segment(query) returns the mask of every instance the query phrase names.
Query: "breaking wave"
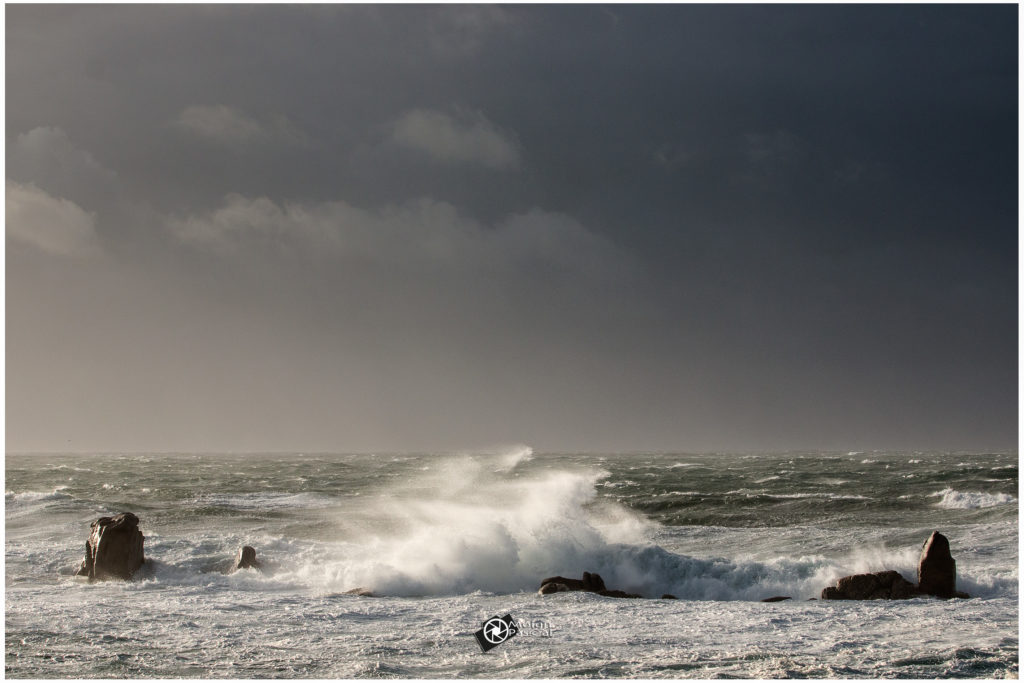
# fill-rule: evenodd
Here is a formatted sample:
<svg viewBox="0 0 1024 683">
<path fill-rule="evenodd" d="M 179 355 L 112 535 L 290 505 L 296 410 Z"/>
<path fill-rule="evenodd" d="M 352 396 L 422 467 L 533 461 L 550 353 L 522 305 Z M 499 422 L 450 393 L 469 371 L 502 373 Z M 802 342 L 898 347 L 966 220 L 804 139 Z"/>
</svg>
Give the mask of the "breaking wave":
<svg viewBox="0 0 1024 683">
<path fill-rule="evenodd" d="M 937 507 L 949 509 L 973 509 L 993 507 L 1017 502 L 1017 498 L 1011 494 L 1001 493 L 967 492 L 958 491 L 947 488 L 930 495 L 934 497 L 941 497 L 940 501 L 936 503 Z"/>
<path fill-rule="evenodd" d="M 756 561 L 690 556 L 669 551 L 653 542 L 660 526 L 617 503 L 598 496 L 598 486 L 609 474 L 593 466 L 520 468 L 531 452 L 519 446 L 514 452 L 469 454 L 443 459 L 400 486 L 363 495 L 361 517 L 352 521 L 351 532 L 325 554 L 324 545 L 277 575 L 277 579 L 292 580 L 332 592 L 363 588 L 380 595 L 407 596 L 459 595 L 478 591 L 501 594 L 538 590 L 541 578 L 556 575 L 579 577 L 585 571 L 601 573 L 608 587 L 655 597 L 665 593 L 692 600 L 758 600 L 778 594 L 801 598 L 817 596 L 823 588 L 844 575 L 895 568 L 913 580 L 919 551 L 870 548 L 848 556 L 787 556 Z M 971 583 L 976 590 L 1003 591 L 1007 587 L 979 580 Z"/>
<path fill-rule="evenodd" d="M 10 491 L 5 491 L 5 502 L 7 505 L 16 504 L 34 503 L 61 500 L 70 499 L 71 496 L 63 492 L 68 486 L 59 486 L 48 492 L 28 491 L 17 493 Z"/>
</svg>

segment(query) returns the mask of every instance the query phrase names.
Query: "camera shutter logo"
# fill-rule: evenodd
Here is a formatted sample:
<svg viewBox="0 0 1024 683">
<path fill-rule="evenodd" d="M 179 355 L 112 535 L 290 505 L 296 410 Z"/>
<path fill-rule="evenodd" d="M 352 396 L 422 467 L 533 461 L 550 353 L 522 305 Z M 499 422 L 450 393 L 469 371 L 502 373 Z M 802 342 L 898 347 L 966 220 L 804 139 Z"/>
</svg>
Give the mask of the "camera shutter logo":
<svg viewBox="0 0 1024 683">
<path fill-rule="evenodd" d="M 475 637 L 483 652 L 486 652 L 519 633 L 513 617 L 509 614 L 502 617 L 495 616 L 489 619 L 483 624 L 482 628 L 474 633 Z"/>
</svg>

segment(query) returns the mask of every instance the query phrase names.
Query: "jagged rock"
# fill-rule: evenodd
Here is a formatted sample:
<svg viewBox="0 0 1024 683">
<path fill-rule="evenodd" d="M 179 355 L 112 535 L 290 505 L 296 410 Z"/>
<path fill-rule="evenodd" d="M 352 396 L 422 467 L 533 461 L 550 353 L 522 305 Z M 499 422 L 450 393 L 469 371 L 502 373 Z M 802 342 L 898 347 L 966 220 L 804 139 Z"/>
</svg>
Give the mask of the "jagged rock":
<svg viewBox="0 0 1024 683">
<path fill-rule="evenodd" d="M 256 552 L 254 548 L 250 546 L 243 546 L 240 550 L 237 559 L 235 563 L 234 570 L 250 568 L 254 568 L 258 570 L 262 570 L 262 566 L 256 557 Z"/>
<path fill-rule="evenodd" d="M 139 520 L 133 513 L 125 512 L 112 517 L 101 517 L 92 523 L 90 535 L 86 543 L 86 556 L 76 575 L 86 576 L 91 580 L 116 579 L 128 580 L 145 561 L 143 548 L 144 537 L 138 528 Z"/>
<path fill-rule="evenodd" d="M 769 603 L 770 602 L 776 602 L 788 600 L 792 598 L 789 596 L 775 596 L 763 599 L 762 598 L 761 602 Z"/>
<path fill-rule="evenodd" d="M 663 594 L 660 599 L 667 599 L 676 600 L 679 599 L 675 596 L 671 594 Z"/>
<path fill-rule="evenodd" d="M 946 599 L 956 596 L 956 564 L 951 555 L 949 542 L 947 538 L 935 530 L 927 540 L 922 548 L 918 571 L 918 580 L 920 592 Z"/>
<path fill-rule="evenodd" d="M 359 587 L 344 591 L 344 594 L 352 594 L 363 597 L 377 597 L 377 595 L 370 590 L 362 587 Z"/>
<path fill-rule="evenodd" d="M 901 576 L 898 572 L 889 570 L 875 573 L 853 575 L 841 578 L 834 587 L 827 587 L 822 591 L 821 598 L 831 600 L 905 599 L 915 597 L 918 593 L 917 587 Z"/>
</svg>

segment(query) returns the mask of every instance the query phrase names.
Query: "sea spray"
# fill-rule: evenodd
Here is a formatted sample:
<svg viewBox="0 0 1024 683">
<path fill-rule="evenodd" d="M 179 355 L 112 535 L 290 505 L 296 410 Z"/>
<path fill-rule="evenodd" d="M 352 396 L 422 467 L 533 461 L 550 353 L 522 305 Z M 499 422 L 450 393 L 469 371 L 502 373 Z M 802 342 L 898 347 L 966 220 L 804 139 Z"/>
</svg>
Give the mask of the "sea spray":
<svg viewBox="0 0 1024 683">
<path fill-rule="evenodd" d="M 505 453 L 467 454 L 434 460 L 430 468 L 405 481 L 366 495 L 360 517 L 366 524 L 343 544 L 343 551 L 323 564 L 323 580 L 339 590 L 362 586 L 387 595 L 446 595 L 476 591 L 513 592 L 536 589 L 539 579 L 556 571 L 581 572 L 615 542 L 627 539 L 642 544 L 649 523 L 627 509 L 608 501 L 598 501 L 595 484 L 609 473 L 597 468 L 539 468 L 527 473 L 517 471 L 517 465 L 530 457 L 530 449 L 521 447 Z M 317 570 L 310 568 L 303 578 L 312 580 Z"/>
<path fill-rule="evenodd" d="M 548 464 L 523 470 L 516 467 L 529 459 L 530 449 L 518 446 L 515 450 L 439 457 L 404 481 L 365 494 L 360 516 L 363 525 L 334 548 L 334 552 L 295 569 L 296 579 L 336 592 L 363 587 L 381 595 L 408 596 L 460 595 L 474 592 L 511 593 L 536 590 L 542 577 L 554 575 L 579 576 L 585 571 L 600 572 L 609 586 L 650 596 L 668 593 L 691 600 L 757 600 L 776 593 L 810 598 L 843 575 L 894 569 L 913 579 L 918 549 L 868 546 L 830 557 L 823 554 L 755 559 L 689 556 L 664 549 L 652 540 L 660 526 L 607 498 L 597 497 L 598 485 L 610 475 L 606 469 Z"/>
</svg>

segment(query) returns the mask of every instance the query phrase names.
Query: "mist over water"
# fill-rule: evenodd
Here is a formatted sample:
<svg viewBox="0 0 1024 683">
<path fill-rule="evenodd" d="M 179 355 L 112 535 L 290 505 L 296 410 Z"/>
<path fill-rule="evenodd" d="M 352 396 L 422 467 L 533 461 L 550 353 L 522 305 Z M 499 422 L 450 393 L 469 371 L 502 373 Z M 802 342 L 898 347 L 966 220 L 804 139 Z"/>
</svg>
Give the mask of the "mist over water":
<svg viewBox="0 0 1024 683">
<path fill-rule="evenodd" d="M 894 568 L 913 581 L 921 542 L 936 528 L 949 536 L 958 565 L 958 586 L 978 599 L 957 604 L 926 600 L 857 607 L 795 601 L 782 609 L 826 618 L 822 610 L 885 608 L 909 620 L 954 617 L 946 629 L 990 644 L 979 670 L 1016 671 L 1016 631 L 990 625 L 1017 621 L 1017 459 L 1013 454 L 876 453 L 694 454 L 536 454 L 526 445 L 486 451 L 439 455 L 170 455 L 8 456 L 6 491 L 8 675 L 70 675 L 70 666 L 37 659 L 51 647 L 49 620 L 97 600 L 84 629 L 112 633 L 124 600 L 143 607 L 150 618 L 174 613 L 174 602 L 195 594 L 221 607 L 200 610 L 194 630 L 167 624 L 162 637 L 176 643 L 215 633 L 223 611 L 244 613 L 255 601 L 271 620 L 298 605 L 362 610 L 378 630 L 453 610 L 497 611 L 513 603 L 521 614 L 568 619 L 614 648 L 607 609 L 630 611 L 622 619 L 652 626 L 656 639 L 672 638 L 674 618 L 661 624 L 660 609 L 683 609 L 692 619 L 694 601 L 721 606 L 699 610 L 749 622 L 749 634 L 736 634 L 736 648 L 752 648 L 762 623 L 743 606 L 777 594 L 804 601 L 845 574 Z M 127 509 L 139 515 L 150 562 L 132 583 L 88 585 L 74 577 L 90 520 Z M 608 586 L 653 597 L 673 593 L 680 602 L 620 601 L 589 595 L 535 596 L 541 578 L 558 574 L 577 578 L 584 571 L 599 572 Z M 186 664 L 155 653 L 129 671 L 134 675 L 241 675 L 219 660 L 232 654 L 227 643 L 204 662 L 194 657 Z M 371 675 L 358 667 L 368 656 L 343 637 L 334 656 L 355 669 L 319 664 L 294 675 Z M 254 545 L 267 570 L 222 574 L 242 544 Z M 571 669 L 526 651 L 518 675 L 563 675 Z M 902 671 L 925 675 L 948 669 L 953 654 L 938 652 L 933 668 L 873 669 L 854 657 L 853 669 L 875 675 Z M 465 670 L 464 651 L 434 673 L 414 654 L 409 675 L 454 675 Z M 304 627 L 321 639 L 354 628 L 341 614 Z M 116 675 L 83 651 L 74 656 L 100 675 Z M 455 632 L 468 635 L 479 623 L 462 613 Z M 914 645 L 889 632 L 901 653 L 912 656 Z M 343 592 L 355 588 L 369 589 L 382 598 L 359 598 Z M 988 626 L 955 620 L 969 613 L 984 617 Z M 802 672 L 823 655 L 808 648 Z M 641 657 L 638 671 L 658 676 Z M 259 666 L 251 675 L 276 675 Z"/>
</svg>

